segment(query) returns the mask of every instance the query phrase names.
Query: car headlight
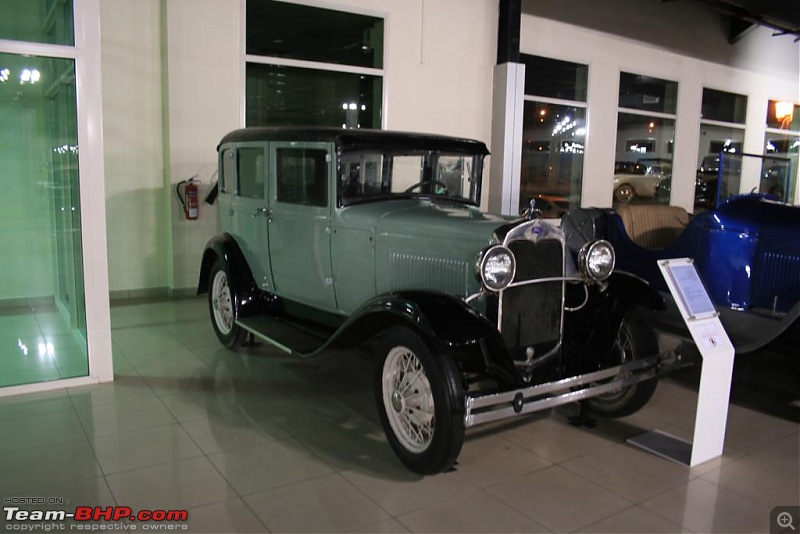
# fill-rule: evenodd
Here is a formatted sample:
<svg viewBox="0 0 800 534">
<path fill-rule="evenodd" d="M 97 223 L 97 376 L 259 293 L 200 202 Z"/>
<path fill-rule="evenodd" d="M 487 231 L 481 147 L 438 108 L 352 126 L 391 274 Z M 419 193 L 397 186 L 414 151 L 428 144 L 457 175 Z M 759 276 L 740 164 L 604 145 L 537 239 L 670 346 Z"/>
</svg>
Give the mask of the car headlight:
<svg viewBox="0 0 800 534">
<path fill-rule="evenodd" d="M 608 241 L 602 240 L 597 240 L 585 244 L 580 250 L 578 259 L 581 271 L 585 276 L 597 281 L 602 281 L 609 277 L 613 270 L 615 265 L 615 255 L 613 247 Z"/>
<path fill-rule="evenodd" d="M 483 287 L 488 290 L 494 292 L 500 291 L 506 287 L 513 281 L 516 268 L 516 263 L 513 253 L 506 247 L 499 245 L 495 245 L 485 250 L 479 257 L 476 266 L 476 274 Z"/>
</svg>

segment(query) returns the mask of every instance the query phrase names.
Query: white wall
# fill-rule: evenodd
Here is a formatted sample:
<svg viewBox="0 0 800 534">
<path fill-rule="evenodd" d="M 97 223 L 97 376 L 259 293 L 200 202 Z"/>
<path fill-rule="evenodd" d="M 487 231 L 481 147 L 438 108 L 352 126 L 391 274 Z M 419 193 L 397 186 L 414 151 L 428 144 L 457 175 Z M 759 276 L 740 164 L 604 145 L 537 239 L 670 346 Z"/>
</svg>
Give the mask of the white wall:
<svg viewBox="0 0 800 534">
<path fill-rule="evenodd" d="M 216 169 L 216 147 L 223 134 L 241 126 L 240 111 L 241 85 L 240 74 L 242 55 L 241 47 L 240 0 L 170 0 L 166 3 L 165 22 L 166 113 L 167 182 L 172 190 L 179 181 L 198 175 L 202 183 L 200 194 L 200 214 L 198 220 L 186 220 L 174 193 L 170 191 L 172 269 L 170 273 L 170 287 L 177 289 L 195 288 L 198 280 L 201 255 L 206 241 L 217 232 L 216 207 L 202 203 Z"/>
<path fill-rule="evenodd" d="M 540 0 L 524 3 L 521 27 L 521 49 L 524 53 L 589 64 L 589 76 L 587 126 L 588 132 L 584 164 L 583 205 L 610 206 L 612 199 L 612 182 L 615 148 L 619 76 L 621 71 L 653 76 L 679 82 L 673 170 L 672 203 L 691 210 L 699 139 L 702 90 L 705 87 L 748 95 L 747 126 L 744 147 L 745 152 L 762 154 L 768 99 L 800 100 L 798 72 L 800 46 L 790 37 L 770 37 L 772 32 L 764 28 L 753 28 L 738 45 L 728 45 L 720 28 L 714 29 L 715 15 L 704 14 L 693 4 L 683 6 L 627 0 L 610 0 L 601 6 L 587 0 L 564 2 Z M 637 41 L 620 35 L 626 31 L 650 42 Z M 679 16 L 681 9 L 694 13 L 695 18 Z M 590 24 L 605 28 L 603 32 L 585 27 Z M 706 24 L 704 33 L 697 28 L 698 24 Z M 643 28 L 654 30 L 649 35 Z"/>
<path fill-rule="evenodd" d="M 166 214 L 167 190 L 164 178 L 164 164 L 161 97 L 162 72 L 161 63 L 160 0 L 102 0 L 101 5 L 101 48 L 104 124 L 104 150 L 109 281 L 111 293 L 156 288 L 166 288 L 168 284 L 168 262 L 171 255 L 167 239 L 169 226 Z"/>
</svg>

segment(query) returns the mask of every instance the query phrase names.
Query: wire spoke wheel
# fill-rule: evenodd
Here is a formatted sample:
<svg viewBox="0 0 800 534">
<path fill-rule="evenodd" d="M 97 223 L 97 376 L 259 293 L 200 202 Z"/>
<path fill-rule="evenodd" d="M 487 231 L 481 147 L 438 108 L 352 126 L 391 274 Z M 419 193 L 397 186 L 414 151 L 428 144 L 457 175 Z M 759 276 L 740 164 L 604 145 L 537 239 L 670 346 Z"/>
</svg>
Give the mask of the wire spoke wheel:
<svg viewBox="0 0 800 534">
<path fill-rule="evenodd" d="M 226 334 L 230 333 L 233 326 L 234 317 L 232 300 L 226 272 L 222 271 L 218 271 L 214 277 L 212 284 L 212 290 L 211 295 L 214 320 L 221 333 Z"/>
<path fill-rule="evenodd" d="M 381 338 L 374 370 L 374 392 L 380 420 L 388 441 L 399 460 L 411 471 L 423 475 L 440 473 L 453 465 L 463 445 L 465 431 L 463 386 L 460 371 L 450 354 L 436 352 L 430 340 L 412 328 L 396 325 L 387 330 Z"/>
<path fill-rule="evenodd" d="M 244 339 L 245 331 L 236 324 L 236 310 L 235 306 L 236 296 L 234 289 L 231 285 L 228 272 L 221 260 L 216 262 L 212 268 L 209 281 L 208 298 L 209 312 L 216 335 L 223 345 L 230 348 L 235 346 Z"/>
<path fill-rule="evenodd" d="M 409 348 L 403 346 L 393 347 L 387 356 L 383 366 L 383 394 L 385 411 L 390 424 L 398 439 L 405 448 L 415 453 L 423 452 L 429 447 L 434 434 L 435 422 L 435 411 L 433 395 L 430 383 L 418 358 Z"/>
</svg>

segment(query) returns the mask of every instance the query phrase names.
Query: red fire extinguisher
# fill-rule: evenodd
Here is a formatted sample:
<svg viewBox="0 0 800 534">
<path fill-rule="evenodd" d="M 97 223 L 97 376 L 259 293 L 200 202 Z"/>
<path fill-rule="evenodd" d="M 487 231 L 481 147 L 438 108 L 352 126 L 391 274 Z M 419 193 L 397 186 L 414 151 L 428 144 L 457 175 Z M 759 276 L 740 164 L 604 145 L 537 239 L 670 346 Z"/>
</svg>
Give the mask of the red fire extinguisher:
<svg viewBox="0 0 800 534">
<path fill-rule="evenodd" d="M 199 206 L 197 181 L 196 176 L 188 179 L 180 181 L 176 186 L 176 194 L 183 207 L 186 219 L 193 220 L 197 219 L 199 214 Z"/>
</svg>

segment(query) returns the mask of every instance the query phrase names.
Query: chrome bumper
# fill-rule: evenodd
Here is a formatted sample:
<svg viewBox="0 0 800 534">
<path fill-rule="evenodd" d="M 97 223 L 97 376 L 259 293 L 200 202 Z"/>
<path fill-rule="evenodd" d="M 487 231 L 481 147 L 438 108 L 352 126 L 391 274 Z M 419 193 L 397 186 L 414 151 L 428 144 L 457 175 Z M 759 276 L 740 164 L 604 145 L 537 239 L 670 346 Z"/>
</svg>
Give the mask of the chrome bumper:
<svg viewBox="0 0 800 534">
<path fill-rule="evenodd" d="M 564 379 L 510 391 L 479 395 L 467 395 L 465 405 L 465 426 L 468 427 L 547 409 L 604 394 L 657 376 L 675 369 L 680 365 L 680 356 L 678 352 L 668 352 L 610 368 Z"/>
</svg>

